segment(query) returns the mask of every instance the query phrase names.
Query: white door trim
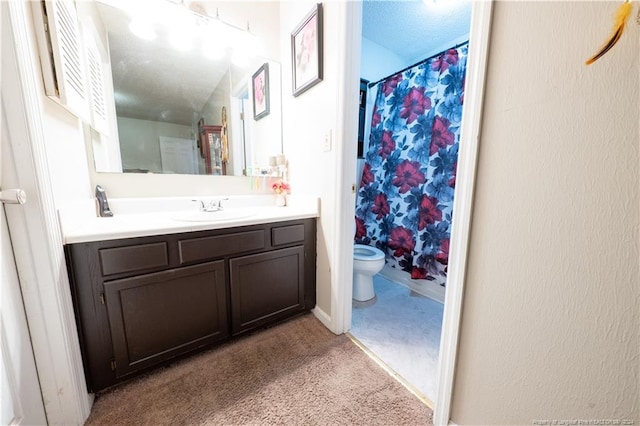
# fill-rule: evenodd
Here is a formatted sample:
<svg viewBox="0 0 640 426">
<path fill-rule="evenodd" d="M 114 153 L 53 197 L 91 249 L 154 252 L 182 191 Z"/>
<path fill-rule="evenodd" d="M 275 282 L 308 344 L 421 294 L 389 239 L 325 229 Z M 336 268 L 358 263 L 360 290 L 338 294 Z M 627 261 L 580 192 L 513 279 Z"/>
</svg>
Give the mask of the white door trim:
<svg viewBox="0 0 640 426">
<path fill-rule="evenodd" d="M 443 322 L 439 352 L 437 391 L 434 403 L 434 425 L 449 425 L 460 327 L 471 221 L 483 102 L 493 5 L 493 1 L 473 2 L 470 34 L 470 38 L 466 77 L 465 98 L 461 129 L 461 141 L 459 151 L 455 196 L 453 210 L 455 217 L 452 225 L 448 272 L 443 315 Z"/>
<path fill-rule="evenodd" d="M 343 42 L 345 46 L 338 61 L 338 74 L 341 78 L 338 87 L 338 105 L 336 119 L 336 140 L 342 143 L 336 143 L 336 158 L 337 172 L 334 219 L 336 225 L 334 242 L 335 266 L 332 280 L 331 331 L 340 334 L 349 330 L 351 322 L 352 280 L 353 274 L 353 237 L 355 230 L 355 194 L 351 187 L 356 184 L 356 168 L 357 146 L 354 142 L 357 138 L 359 117 L 358 110 L 362 29 L 362 2 L 344 2 L 342 11 L 343 21 L 338 24 L 338 40 Z"/>
<path fill-rule="evenodd" d="M 35 45 L 29 1 L 9 1 L 1 4 L 10 21 L 11 40 L 3 44 L 10 47 L 3 50 L 3 78 L 2 91 L 3 103 L 12 107 L 6 109 L 7 123 L 12 143 L 17 184 L 29 194 L 29 201 L 20 209 L 7 213 L 7 219 L 13 239 L 14 250 L 34 352 L 47 417 L 49 424 L 83 424 L 90 413 L 91 400 L 86 388 L 64 254 L 62 237 L 59 229 L 47 161 L 41 99 L 44 95 L 38 91 L 42 86 L 39 64 L 34 52 Z M 49 138 L 47 143 L 55 143 L 55 138 Z"/>
<path fill-rule="evenodd" d="M 447 425 L 449 421 L 459 332 L 472 210 L 480 129 L 493 1 L 473 2 L 470 35 L 470 41 L 462 125 L 458 167 L 454 205 L 455 220 L 452 226 L 448 273 L 438 371 L 439 375 L 434 410 L 434 425 Z M 351 319 L 352 275 L 353 260 L 351 254 L 353 239 L 353 227 L 355 207 L 351 188 L 346 186 L 342 178 L 337 180 L 336 191 L 339 195 L 337 206 L 337 228 L 345 238 L 339 238 L 340 249 L 336 252 L 344 255 L 337 260 L 335 275 L 336 279 L 332 280 L 332 294 L 336 295 L 335 303 L 332 307 L 332 331 L 339 333 L 349 331 Z M 350 112 L 351 105 L 346 96 L 359 89 L 359 79 L 352 76 L 353 64 L 361 56 L 360 41 L 354 39 L 361 34 L 361 18 L 353 17 L 361 12 L 353 6 L 347 9 L 346 23 L 351 30 L 346 37 L 346 60 L 341 71 L 345 79 L 345 87 L 341 99 L 339 112 L 346 117 Z M 341 171 L 341 177 L 350 182 L 355 179 L 355 144 L 344 142 L 337 157 Z M 355 135 L 350 126 L 342 124 L 337 127 L 337 133 L 343 141 L 351 141 Z"/>
<path fill-rule="evenodd" d="M 45 412 L 24 306 L 14 255 L 5 212 L 6 201 L 0 201 L 0 299 L 2 308 L 0 310 L 0 372 L 1 376 L 0 395 L 2 399 L 0 411 L 0 424 L 21 425 L 41 425 L 47 423 Z M 0 190 L 11 190 L 2 184 L 8 181 L 8 171 L 14 169 L 6 164 L 12 160 L 10 139 L 7 127 L 2 125 L 7 121 L 4 111 L 4 103 L 0 102 Z M 6 206 L 8 210 L 12 208 L 20 209 L 22 205 L 9 202 Z M 5 8 L 0 8 L 0 22 L 4 19 L 2 13 Z M 0 29 L 7 31 L 0 23 Z"/>
</svg>

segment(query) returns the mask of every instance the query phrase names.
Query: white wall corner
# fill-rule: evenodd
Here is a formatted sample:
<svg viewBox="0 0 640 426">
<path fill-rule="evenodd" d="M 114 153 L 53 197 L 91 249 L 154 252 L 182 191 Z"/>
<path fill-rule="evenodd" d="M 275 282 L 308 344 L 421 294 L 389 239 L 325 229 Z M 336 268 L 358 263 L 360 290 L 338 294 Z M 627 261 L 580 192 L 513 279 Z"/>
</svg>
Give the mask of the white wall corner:
<svg viewBox="0 0 640 426">
<path fill-rule="evenodd" d="M 337 334 L 341 334 L 332 329 L 332 323 L 331 316 L 328 314 L 323 310 L 316 305 L 316 307 L 311 310 L 312 314 L 326 327 L 334 333 Z"/>
</svg>

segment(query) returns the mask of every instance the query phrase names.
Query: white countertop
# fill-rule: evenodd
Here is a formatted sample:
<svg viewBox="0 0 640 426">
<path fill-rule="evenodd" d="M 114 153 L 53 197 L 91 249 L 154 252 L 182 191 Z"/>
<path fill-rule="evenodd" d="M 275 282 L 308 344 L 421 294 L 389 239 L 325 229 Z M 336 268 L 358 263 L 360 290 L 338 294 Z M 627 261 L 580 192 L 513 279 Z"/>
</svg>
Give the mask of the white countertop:
<svg viewBox="0 0 640 426">
<path fill-rule="evenodd" d="M 319 217 L 319 203 L 317 197 L 288 196 L 286 207 L 275 207 L 275 196 L 259 196 L 197 197 L 201 199 L 212 199 L 229 198 L 223 202 L 225 220 L 215 220 L 215 212 L 209 213 L 214 220 L 208 221 L 193 221 L 177 220 L 198 212 L 197 204 L 189 197 L 142 199 L 109 199 L 110 208 L 114 212 L 114 217 L 97 217 L 94 200 L 66 206 L 58 211 L 64 244 L 127 238 L 236 227 L 300 219 Z M 239 218 L 234 218 L 236 211 Z"/>
</svg>

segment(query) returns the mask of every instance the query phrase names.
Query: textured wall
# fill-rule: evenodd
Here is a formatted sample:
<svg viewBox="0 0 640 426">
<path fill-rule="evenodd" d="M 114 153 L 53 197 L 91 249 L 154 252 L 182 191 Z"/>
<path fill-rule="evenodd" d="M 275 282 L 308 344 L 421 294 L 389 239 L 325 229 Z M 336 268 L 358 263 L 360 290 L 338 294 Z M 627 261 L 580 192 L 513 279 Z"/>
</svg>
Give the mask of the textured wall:
<svg viewBox="0 0 640 426">
<path fill-rule="evenodd" d="M 555 2 L 499 2 L 495 5 L 470 248 L 457 371 L 451 419 L 458 424 L 531 424 L 534 419 L 630 419 L 639 425 L 639 287 L 640 283 L 639 236 L 640 218 L 639 97 L 640 75 L 639 51 L 640 27 L 631 18 L 627 33 L 613 50 L 589 68 L 583 61 L 600 46 L 611 29 L 613 12 L 620 2 L 599 3 Z"/>
</svg>

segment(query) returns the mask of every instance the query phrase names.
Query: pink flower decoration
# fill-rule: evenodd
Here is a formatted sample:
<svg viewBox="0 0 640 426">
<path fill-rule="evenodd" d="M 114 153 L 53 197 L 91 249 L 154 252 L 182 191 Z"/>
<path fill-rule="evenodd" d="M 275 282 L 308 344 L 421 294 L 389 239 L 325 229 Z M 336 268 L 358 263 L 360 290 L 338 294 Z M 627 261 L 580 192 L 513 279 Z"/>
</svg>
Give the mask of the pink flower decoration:
<svg viewBox="0 0 640 426">
<path fill-rule="evenodd" d="M 272 186 L 272 190 L 277 194 L 281 194 L 289 191 L 291 189 L 290 188 L 289 184 L 281 180 L 278 181 L 273 183 Z"/>
</svg>

